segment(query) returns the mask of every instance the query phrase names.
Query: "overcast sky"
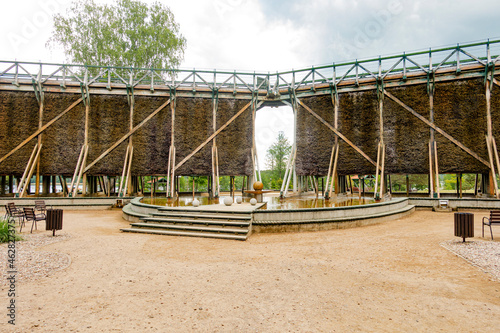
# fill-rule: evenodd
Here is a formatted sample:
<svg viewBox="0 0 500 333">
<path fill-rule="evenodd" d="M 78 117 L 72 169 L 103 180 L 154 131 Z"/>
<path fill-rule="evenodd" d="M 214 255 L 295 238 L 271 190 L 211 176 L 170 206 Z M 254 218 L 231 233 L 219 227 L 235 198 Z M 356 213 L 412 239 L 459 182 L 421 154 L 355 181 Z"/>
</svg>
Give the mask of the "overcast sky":
<svg viewBox="0 0 500 333">
<path fill-rule="evenodd" d="M 349 60 L 457 44 L 500 37 L 500 0 L 463 1 L 459 0 L 369 0 L 290 0 L 286 1 L 272 0 L 181 0 L 160 0 L 172 9 L 183 35 L 188 41 L 182 68 L 272 71 L 294 69 Z M 50 51 L 44 46 L 52 31 L 51 13 L 65 12 L 71 1 L 55 0 L 19 0 L 15 1 L 2 1 L 0 27 L 0 60 L 60 62 L 66 60 L 60 50 Z M 275 109 L 263 109 L 258 113 L 256 138 L 259 150 L 260 164 L 264 166 L 265 152 L 279 130 L 283 130 L 291 141 L 293 137 L 293 122 L 290 109 L 285 108 Z M 114 1 L 95 1 L 110 3 Z M 154 1 L 142 0 L 149 3 Z"/>
</svg>

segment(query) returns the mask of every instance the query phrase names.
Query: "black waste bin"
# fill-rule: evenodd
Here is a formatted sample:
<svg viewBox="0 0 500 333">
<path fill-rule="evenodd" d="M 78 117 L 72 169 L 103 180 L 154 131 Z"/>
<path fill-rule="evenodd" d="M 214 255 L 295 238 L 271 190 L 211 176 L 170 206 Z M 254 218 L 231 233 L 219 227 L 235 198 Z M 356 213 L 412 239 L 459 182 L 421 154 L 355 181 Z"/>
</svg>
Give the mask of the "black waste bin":
<svg viewBox="0 0 500 333">
<path fill-rule="evenodd" d="M 55 235 L 55 231 L 58 230 L 62 230 L 63 218 L 63 210 L 61 209 L 47 209 L 46 212 L 46 230 L 52 230 L 53 232 L 53 236 Z"/>
<path fill-rule="evenodd" d="M 462 237 L 464 243 L 466 237 L 474 237 L 474 214 L 470 213 L 454 213 L 454 235 L 458 237 Z"/>
</svg>

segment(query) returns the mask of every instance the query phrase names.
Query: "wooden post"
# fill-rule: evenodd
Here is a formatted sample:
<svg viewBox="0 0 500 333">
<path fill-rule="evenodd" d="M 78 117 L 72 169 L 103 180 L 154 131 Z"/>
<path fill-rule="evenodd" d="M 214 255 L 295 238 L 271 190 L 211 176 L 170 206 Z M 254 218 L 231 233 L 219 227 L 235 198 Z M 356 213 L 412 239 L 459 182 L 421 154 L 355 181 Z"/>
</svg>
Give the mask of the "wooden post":
<svg viewBox="0 0 500 333">
<path fill-rule="evenodd" d="M 486 139 L 487 143 L 488 153 L 491 166 L 489 174 L 490 184 L 489 188 L 490 192 L 490 195 L 495 196 L 498 198 L 499 193 L 498 192 L 498 185 L 496 179 L 495 165 L 494 161 L 493 152 L 493 147 L 491 138 L 486 135 Z M 492 182 L 493 186 L 490 186 Z"/>
<path fill-rule="evenodd" d="M 125 185 L 126 193 L 124 190 L 124 196 L 128 194 L 132 194 L 134 191 L 132 184 L 131 174 L 133 157 L 134 155 L 134 147 L 133 140 L 134 136 L 133 134 L 128 137 L 128 144 L 130 148 L 130 154 L 128 163 L 127 178 Z M 129 100 L 128 98 L 130 108 L 129 117 L 129 131 L 131 132 L 134 128 L 134 112 L 135 100 L 134 91 L 132 87 L 129 93 Z M 134 82 L 134 74 L 130 71 L 130 86 L 133 87 Z"/>
<path fill-rule="evenodd" d="M 50 176 L 42 176 L 42 195 L 46 196 L 47 195 L 49 194 L 50 190 Z"/>
<path fill-rule="evenodd" d="M 37 81 L 38 92 L 39 112 L 39 124 L 38 129 L 40 130 L 43 126 L 44 99 L 43 87 L 41 83 L 42 75 L 42 67 L 40 64 L 40 69 Z M 36 160 L 36 182 L 35 195 L 39 195 L 40 183 L 40 154 Z M 41 147 L 42 143 L 42 134 L 38 134 L 38 146 Z"/>
<path fill-rule="evenodd" d="M 174 185 L 173 181 L 176 173 L 175 162 L 176 155 L 175 142 L 175 122 L 176 100 L 176 95 L 174 90 L 173 96 L 171 96 L 171 133 L 172 158 L 170 159 L 172 164 L 170 168 L 170 174 L 167 179 L 167 188 L 170 184 L 170 190 L 168 187 L 166 191 L 170 193 L 166 197 L 175 197 L 174 190 Z"/>
<path fill-rule="evenodd" d="M 497 169 L 496 169 L 499 176 L 500 178 L 500 159 L 498 153 L 498 151 L 495 138 L 492 136 L 491 140 L 492 146 L 493 154 L 495 158 L 496 164 Z M 496 174 L 494 177 L 495 183 L 497 183 L 496 178 Z M 500 193 L 497 192 L 497 198 L 499 198 L 500 194 Z"/>
<path fill-rule="evenodd" d="M 437 198 L 440 198 L 440 193 L 439 174 L 438 160 L 437 149 L 437 143 L 438 142 L 434 141 L 434 152 L 435 166 L 436 180 L 436 184 L 435 182 L 436 188 Z"/>
<path fill-rule="evenodd" d="M 430 197 L 433 198 L 434 194 L 434 181 L 433 162 L 433 156 L 432 141 L 429 141 L 429 185 L 430 183 L 429 188 Z"/>
<path fill-rule="evenodd" d="M 213 138 L 212 145 L 212 188 L 215 193 L 215 197 L 218 197 L 220 192 L 219 187 L 219 180 L 217 176 L 218 162 L 217 146 L 216 141 L 216 137 Z M 212 99 L 212 121 L 213 133 L 215 133 L 217 129 L 217 121 L 218 99 L 218 90 L 213 90 Z M 252 109 L 252 116 L 253 126 L 255 126 L 255 117 L 254 112 L 256 111 Z M 255 139 L 253 136 L 252 151 L 255 146 Z"/>
<path fill-rule="evenodd" d="M 338 165 L 339 145 L 340 144 L 336 144 L 335 149 L 334 165 L 332 173 L 332 180 L 331 182 L 329 196 L 331 196 L 332 192 L 332 188 L 335 184 L 335 193 L 337 196 L 340 192 L 340 189 L 338 185 L 339 183 L 339 176 L 337 171 Z"/>
<path fill-rule="evenodd" d="M 376 197 L 378 191 L 378 187 L 379 181 L 378 182 L 379 170 L 380 161 L 381 151 L 381 143 L 379 142 L 377 150 L 377 160 L 376 167 L 375 182 L 374 193 L 374 197 Z"/>
<path fill-rule="evenodd" d="M 409 197 L 410 189 L 409 175 L 407 173 L 406 176 L 406 193 L 407 197 Z"/>
<path fill-rule="evenodd" d="M 385 179 L 385 144 L 381 146 L 382 152 L 382 156 L 381 163 L 382 161 L 381 171 L 381 175 L 380 194 L 380 198 L 382 198 L 384 193 Z"/>
<path fill-rule="evenodd" d="M 52 193 L 56 193 L 57 192 L 56 181 L 56 176 L 54 176 L 56 175 L 52 176 Z"/>
<path fill-rule="evenodd" d="M 195 198 L 195 178 L 196 177 L 192 176 L 192 195 L 194 201 Z"/>
<path fill-rule="evenodd" d="M 434 96 L 435 86 L 433 81 L 429 79 L 427 89 L 429 97 L 429 122 L 434 125 Z M 437 193 L 437 190 L 439 179 L 434 178 L 436 177 L 431 168 L 429 173 L 431 188 L 430 187 L 431 197 L 433 197 L 435 192 Z M 430 151 L 431 163 L 434 163 L 433 159 L 435 155 L 434 149 L 435 139 L 435 131 L 431 126 L 430 131 Z M 432 61 L 430 61 L 430 71 L 432 71 L 432 65 Z M 432 72 L 432 80 L 434 77 L 434 73 Z M 432 56 L 429 57 L 432 59 Z"/>
<path fill-rule="evenodd" d="M 9 175 L 9 182 L 8 180 L 9 186 L 9 193 L 14 193 L 14 177 L 13 175 Z"/>
<path fill-rule="evenodd" d="M 479 174 L 476 174 L 475 177 L 474 193 L 474 196 L 477 196 L 478 194 L 478 179 Z"/>
<path fill-rule="evenodd" d="M 457 175 L 459 182 L 459 197 L 461 200 L 463 195 L 462 178 L 462 173 L 460 173 Z"/>
</svg>

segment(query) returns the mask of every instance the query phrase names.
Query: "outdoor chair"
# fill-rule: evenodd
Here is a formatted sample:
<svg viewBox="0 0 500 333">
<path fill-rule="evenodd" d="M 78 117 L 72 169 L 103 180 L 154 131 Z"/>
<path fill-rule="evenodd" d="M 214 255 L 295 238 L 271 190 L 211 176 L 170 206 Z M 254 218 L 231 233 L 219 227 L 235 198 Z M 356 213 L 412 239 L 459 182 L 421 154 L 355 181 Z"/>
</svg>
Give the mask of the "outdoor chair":
<svg viewBox="0 0 500 333">
<path fill-rule="evenodd" d="M 9 209 L 8 205 L 4 205 L 5 209 L 6 213 L 5 211 L 4 219 L 9 219 L 10 221 L 10 217 L 11 218 Z"/>
<path fill-rule="evenodd" d="M 35 212 L 40 212 L 42 214 L 46 215 L 46 208 L 45 201 L 41 200 L 35 200 Z"/>
<path fill-rule="evenodd" d="M 37 230 L 37 222 L 39 221 L 46 220 L 46 218 L 45 214 L 35 214 L 35 210 L 32 208 L 24 208 L 24 212 L 26 220 L 27 222 L 32 221 L 31 233 L 32 233 L 33 227 L 34 224 L 35 226 L 35 230 Z"/>
<path fill-rule="evenodd" d="M 20 209 L 16 207 L 15 203 L 8 203 L 5 207 L 9 219 L 13 219 L 15 221 L 16 217 L 17 218 L 20 224 L 20 226 L 21 230 L 25 222 L 25 217 L 24 212 Z"/>
<path fill-rule="evenodd" d="M 492 225 L 493 224 L 500 224 L 500 211 L 490 211 L 490 216 L 488 217 L 483 217 L 482 222 L 482 237 L 484 237 L 484 227 L 485 225 L 489 226 L 492 240 L 493 240 Z"/>
</svg>

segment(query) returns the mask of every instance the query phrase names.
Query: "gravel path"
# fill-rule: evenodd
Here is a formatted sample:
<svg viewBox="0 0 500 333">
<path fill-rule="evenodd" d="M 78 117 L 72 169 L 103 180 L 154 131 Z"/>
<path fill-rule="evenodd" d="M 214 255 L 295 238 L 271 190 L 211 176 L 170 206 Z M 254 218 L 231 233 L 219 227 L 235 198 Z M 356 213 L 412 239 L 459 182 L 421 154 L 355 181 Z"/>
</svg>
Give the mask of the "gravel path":
<svg viewBox="0 0 500 333">
<path fill-rule="evenodd" d="M 17 272 L 17 280 L 21 282 L 31 280 L 36 280 L 37 278 L 49 276 L 52 272 L 67 268 L 70 264 L 71 260 L 68 255 L 60 252 L 50 252 L 42 250 L 44 246 L 69 239 L 69 235 L 65 233 L 60 233 L 55 236 L 39 233 L 41 234 L 22 234 L 24 241 L 17 241 L 15 244 L 16 255 L 15 260 L 15 265 Z M 0 259 L 4 266 L 7 267 L 8 245 L 5 243 L 0 245 Z M 5 285 L 8 283 L 7 279 L 7 270 L 2 270 L 2 277 L 0 285 Z"/>
<path fill-rule="evenodd" d="M 442 246 L 452 252 L 461 257 L 473 265 L 492 275 L 496 281 L 500 281 L 500 242 L 484 241 L 480 240 L 468 241 L 464 242 L 461 240 L 453 240 L 441 243 Z"/>
</svg>

